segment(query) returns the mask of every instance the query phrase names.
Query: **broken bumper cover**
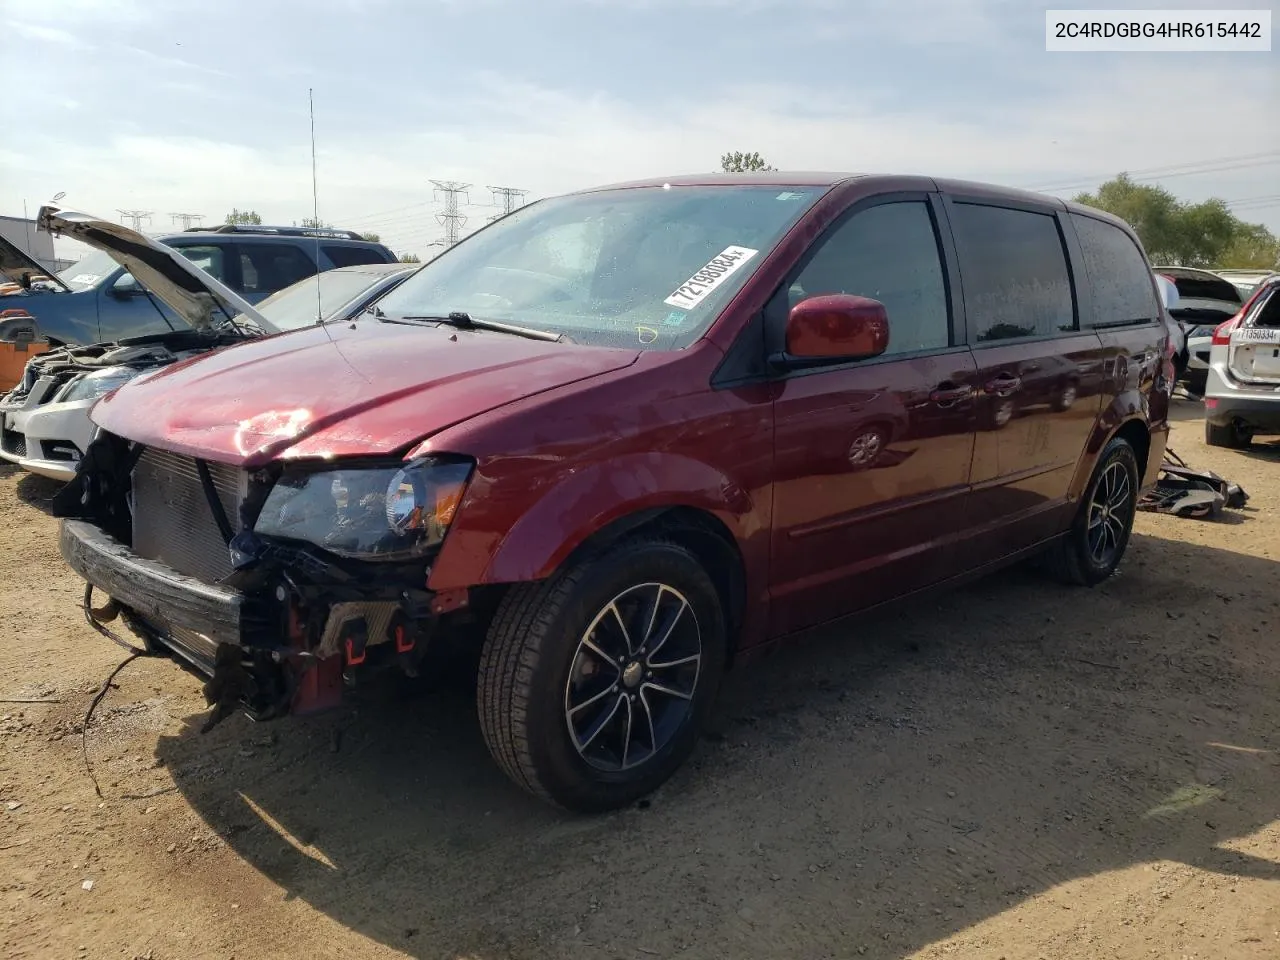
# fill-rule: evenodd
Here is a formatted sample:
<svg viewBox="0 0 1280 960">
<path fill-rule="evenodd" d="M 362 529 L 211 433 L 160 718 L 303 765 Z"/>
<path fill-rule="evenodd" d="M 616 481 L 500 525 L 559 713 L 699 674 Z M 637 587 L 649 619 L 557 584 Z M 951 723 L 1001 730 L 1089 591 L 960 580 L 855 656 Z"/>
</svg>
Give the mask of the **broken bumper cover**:
<svg viewBox="0 0 1280 960">
<path fill-rule="evenodd" d="M 215 650 L 220 643 L 240 645 L 249 621 L 247 599 L 239 592 L 223 586 L 208 584 L 183 575 L 163 564 L 137 556 L 130 548 L 89 522 L 65 518 L 61 524 L 59 548 L 65 560 L 84 579 L 141 618 L 154 634 L 147 640 L 160 640 L 205 674 L 213 673 Z"/>
</svg>

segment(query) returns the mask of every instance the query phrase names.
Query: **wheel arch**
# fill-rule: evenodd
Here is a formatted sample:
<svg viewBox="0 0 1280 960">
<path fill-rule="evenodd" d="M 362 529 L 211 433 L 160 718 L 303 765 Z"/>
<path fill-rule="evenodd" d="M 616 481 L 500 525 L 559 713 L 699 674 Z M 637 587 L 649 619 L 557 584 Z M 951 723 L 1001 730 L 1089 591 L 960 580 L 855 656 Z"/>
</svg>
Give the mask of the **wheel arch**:
<svg viewBox="0 0 1280 960">
<path fill-rule="evenodd" d="M 1104 419 L 1100 419 L 1082 457 L 1071 486 L 1071 500 L 1078 500 L 1083 494 L 1097 465 L 1098 460 L 1107 444 L 1117 437 L 1125 439 L 1133 449 L 1138 463 L 1139 483 L 1141 488 L 1146 482 L 1152 445 L 1151 427 L 1140 414 L 1135 413 L 1108 425 Z"/>
<path fill-rule="evenodd" d="M 566 567 L 604 551 L 622 540 L 650 535 L 675 541 L 693 552 L 715 586 L 720 599 L 728 628 L 728 649 L 732 656 L 745 611 L 746 587 L 745 561 L 731 530 L 711 512 L 693 506 L 678 505 L 643 509 L 620 517 L 593 533 L 572 550 L 561 566 Z"/>
</svg>

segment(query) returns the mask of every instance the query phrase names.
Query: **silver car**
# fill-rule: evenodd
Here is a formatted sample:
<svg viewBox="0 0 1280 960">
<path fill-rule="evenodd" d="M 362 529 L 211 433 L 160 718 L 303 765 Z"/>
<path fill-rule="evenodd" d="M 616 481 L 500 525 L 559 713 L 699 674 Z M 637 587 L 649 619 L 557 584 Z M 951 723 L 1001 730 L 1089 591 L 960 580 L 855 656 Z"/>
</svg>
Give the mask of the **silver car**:
<svg viewBox="0 0 1280 960">
<path fill-rule="evenodd" d="M 1206 442 L 1211 445 L 1238 448 L 1247 447 L 1256 434 L 1280 435 L 1280 276 L 1273 276 L 1259 285 L 1248 302 L 1234 318 L 1216 328 L 1211 337 L 1210 358 L 1205 396 Z"/>
</svg>

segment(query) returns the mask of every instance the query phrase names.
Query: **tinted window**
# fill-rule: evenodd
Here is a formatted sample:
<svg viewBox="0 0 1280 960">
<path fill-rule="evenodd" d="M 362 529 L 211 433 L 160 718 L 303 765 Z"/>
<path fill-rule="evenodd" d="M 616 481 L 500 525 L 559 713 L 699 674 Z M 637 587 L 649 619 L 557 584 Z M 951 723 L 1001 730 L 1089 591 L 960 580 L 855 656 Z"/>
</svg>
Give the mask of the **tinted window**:
<svg viewBox="0 0 1280 960">
<path fill-rule="evenodd" d="M 239 244 L 243 291 L 253 293 L 275 292 L 318 272 L 313 262 L 298 246 L 280 243 Z"/>
<path fill-rule="evenodd" d="M 936 233 L 927 203 L 914 201 L 881 204 L 857 213 L 825 239 L 810 261 L 803 267 L 788 291 L 789 306 L 811 296 L 838 293 L 857 294 L 883 302 L 889 319 L 890 333 L 888 353 L 905 353 L 949 346 L 949 320 L 945 285 Z"/>
<path fill-rule="evenodd" d="M 955 203 L 951 215 L 958 251 L 965 302 L 970 325 L 980 343 L 1014 338 L 1048 336 L 1075 329 L 1073 300 L 1064 249 L 1055 218 L 1051 215 L 968 203 Z"/>
<path fill-rule="evenodd" d="M 180 246 L 175 248 L 185 257 L 220 281 L 226 281 L 225 266 L 225 247 L 209 245 L 207 246 Z"/>
<path fill-rule="evenodd" d="M 335 267 L 339 267 L 375 264 L 386 262 L 385 255 L 375 248 L 326 244 L 322 248 L 325 254 Z"/>
<path fill-rule="evenodd" d="M 1111 224 L 1089 217 L 1071 214 L 1080 243 L 1085 267 L 1093 295 L 1094 317 L 1091 326 L 1108 326 L 1150 321 L 1159 314 L 1151 280 L 1151 270 L 1140 250 L 1124 231 Z M 1197 296 L 1184 286 L 1184 279 L 1172 277 L 1180 297 Z M 1229 284 L 1223 283 L 1227 296 L 1235 298 Z"/>
</svg>

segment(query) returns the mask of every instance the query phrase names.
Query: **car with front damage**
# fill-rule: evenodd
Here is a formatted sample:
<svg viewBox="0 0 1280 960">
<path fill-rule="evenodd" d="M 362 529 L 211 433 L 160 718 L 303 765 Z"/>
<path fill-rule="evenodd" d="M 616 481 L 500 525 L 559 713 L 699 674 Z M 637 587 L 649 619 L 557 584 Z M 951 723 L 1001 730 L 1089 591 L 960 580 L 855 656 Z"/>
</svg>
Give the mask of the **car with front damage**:
<svg viewBox="0 0 1280 960">
<path fill-rule="evenodd" d="M 432 260 L 358 320 L 293 332 L 174 365 L 107 395 L 92 411 L 100 432 L 71 484 L 56 498 L 62 555 L 87 582 L 84 610 L 102 632 L 130 645 L 113 624 L 126 623 L 150 652 L 170 653 L 206 675 L 211 722 L 239 705 L 257 719 L 321 709 L 381 670 L 422 673 L 438 650 L 474 651 L 479 722 L 492 757 L 521 788 L 574 811 L 613 809 L 658 788 L 689 756 L 727 664 L 815 626 L 1039 556 L 1066 582 L 1093 586 L 1111 576 L 1124 556 L 1140 490 L 1154 482 L 1167 440 L 1174 340 L 1148 261 L 1132 229 L 1109 215 L 1044 195 L 929 177 L 768 173 L 645 181 L 537 201 L 497 220 Z M 1097 385 L 1063 396 L 1061 372 L 1097 369 Z M 1033 398 L 1002 430 L 985 429 L 1001 403 Z"/>
</svg>

